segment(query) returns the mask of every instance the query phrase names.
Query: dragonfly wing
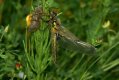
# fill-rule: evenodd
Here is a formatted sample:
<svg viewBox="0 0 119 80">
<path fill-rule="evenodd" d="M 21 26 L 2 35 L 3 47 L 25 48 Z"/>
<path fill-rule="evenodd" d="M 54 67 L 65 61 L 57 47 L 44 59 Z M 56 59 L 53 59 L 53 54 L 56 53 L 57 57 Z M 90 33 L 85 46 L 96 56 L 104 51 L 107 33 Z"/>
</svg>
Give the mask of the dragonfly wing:
<svg viewBox="0 0 119 80">
<path fill-rule="evenodd" d="M 85 42 L 79 40 L 75 35 L 65 28 L 64 27 L 60 27 L 59 29 L 58 27 L 58 32 L 60 40 L 61 43 L 65 44 L 66 47 L 70 49 L 72 49 L 81 53 L 91 54 L 95 54 L 96 51 L 94 46 L 92 46 L 92 45 Z"/>
</svg>

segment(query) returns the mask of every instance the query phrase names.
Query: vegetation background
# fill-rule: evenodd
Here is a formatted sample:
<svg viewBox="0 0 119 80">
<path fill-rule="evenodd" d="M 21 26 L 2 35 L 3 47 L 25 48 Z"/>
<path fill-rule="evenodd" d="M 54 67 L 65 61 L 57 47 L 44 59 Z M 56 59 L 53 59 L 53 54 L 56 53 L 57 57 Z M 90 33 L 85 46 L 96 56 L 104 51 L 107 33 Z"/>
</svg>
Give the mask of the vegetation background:
<svg viewBox="0 0 119 80">
<path fill-rule="evenodd" d="M 53 0 L 0 0 L 0 80 L 119 80 L 119 21 L 119 1 L 117 0 Z M 59 44 L 58 52 L 57 57 L 57 61 L 55 65 L 52 61 L 51 51 L 51 47 L 50 45 L 51 41 L 49 40 L 50 36 L 50 31 L 48 27 L 45 31 L 44 28 L 48 26 L 43 21 L 39 28 L 39 30 L 33 33 L 32 34 L 30 38 L 27 38 L 26 33 L 26 16 L 33 11 L 34 7 L 41 5 L 42 5 L 46 12 L 51 9 L 53 8 L 57 8 L 62 14 L 58 16 L 61 20 L 63 26 L 64 26 L 68 29 L 83 41 L 88 42 L 92 44 L 96 47 L 96 55 L 90 55 L 80 54 L 74 51 L 70 51 L 66 49 L 62 48 L 63 44 Z M 29 48 L 27 50 L 27 44 L 29 44 Z"/>
</svg>

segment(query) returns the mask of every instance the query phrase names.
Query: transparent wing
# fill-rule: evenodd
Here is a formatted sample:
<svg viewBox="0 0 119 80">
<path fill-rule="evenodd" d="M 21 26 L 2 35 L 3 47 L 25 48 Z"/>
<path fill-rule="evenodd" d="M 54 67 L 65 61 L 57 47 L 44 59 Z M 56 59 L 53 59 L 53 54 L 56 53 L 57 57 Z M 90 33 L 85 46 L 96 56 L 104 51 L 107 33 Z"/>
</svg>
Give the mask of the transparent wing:
<svg viewBox="0 0 119 80">
<path fill-rule="evenodd" d="M 97 53 L 96 52 L 95 47 L 88 43 L 82 41 L 78 39 L 75 35 L 65 28 L 63 27 L 58 27 L 58 32 L 59 36 L 57 36 L 61 39 L 59 41 L 64 44 L 66 48 L 74 50 L 79 52 L 80 53 L 93 54 Z"/>
</svg>

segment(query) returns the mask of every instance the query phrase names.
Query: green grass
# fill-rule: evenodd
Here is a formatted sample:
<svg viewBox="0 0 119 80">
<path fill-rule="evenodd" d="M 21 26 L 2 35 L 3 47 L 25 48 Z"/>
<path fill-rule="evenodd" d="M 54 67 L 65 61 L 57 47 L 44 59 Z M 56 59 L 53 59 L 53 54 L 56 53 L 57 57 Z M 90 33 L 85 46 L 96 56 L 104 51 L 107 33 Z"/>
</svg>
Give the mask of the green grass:
<svg viewBox="0 0 119 80">
<path fill-rule="evenodd" d="M 1 0 L 0 5 L 0 18 L 0 80 L 16 80 L 14 79 L 20 80 L 18 76 L 19 73 L 22 72 L 24 73 L 24 79 L 21 80 L 77 80 L 117 80 L 119 79 L 118 75 L 119 75 L 119 60 L 118 56 L 119 51 L 118 46 L 119 48 L 119 23 L 118 25 L 119 18 L 118 13 L 119 15 L 119 1 L 117 0 L 90 0 L 86 1 L 70 0 L 69 1 L 63 0 L 46 0 L 48 1 L 43 0 L 39 0 L 33 1 L 29 0 L 21 1 L 6 1 Z M 27 15 L 32 12 L 34 8 L 39 5 L 43 6 L 44 11 L 47 13 L 52 9 L 54 8 L 58 8 L 59 12 L 63 13 L 57 17 L 61 19 L 62 25 L 68 29 L 83 41 L 90 43 L 96 46 L 96 55 L 90 55 L 80 54 L 77 52 L 68 50 L 65 48 L 61 48 L 65 45 L 61 44 L 58 44 L 57 60 L 56 64 L 53 63 L 52 58 L 51 47 L 50 34 L 50 29 L 44 21 L 41 22 L 41 25 L 39 25 L 39 29 L 35 32 L 31 34 L 32 35 L 28 38 L 27 39 L 26 32 L 26 24 L 25 20 L 26 16 Z M 20 64 L 22 66 L 17 68 L 16 68 L 16 64 Z M 7 24 L 8 26 L 9 24 L 8 31 L 5 30 Z M 106 29 L 104 26 L 106 26 L 107 25 Z"/>
</svg>

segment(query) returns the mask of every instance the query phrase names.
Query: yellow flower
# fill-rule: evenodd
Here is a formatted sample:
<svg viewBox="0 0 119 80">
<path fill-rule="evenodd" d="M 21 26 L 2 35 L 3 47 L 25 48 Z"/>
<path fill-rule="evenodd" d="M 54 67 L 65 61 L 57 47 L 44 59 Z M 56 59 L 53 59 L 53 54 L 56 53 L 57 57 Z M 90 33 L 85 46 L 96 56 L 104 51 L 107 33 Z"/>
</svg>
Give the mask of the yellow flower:
<svg viewBox="0 0 119 80">
<path fill-rule="evenodd" d="M 110 24 L 111 24 L 109 20 L 105 22 L 102 27 L 105 28 L 109 28 Z"/>
<path fill-rule="evenodd" d="M 5 26 L 4 32 L 6 32 L 7 33 L 9 28 L 9 24 L 6 28 Z"/>
<path fill-rule="evenodd" d="M 29 27 L 31 25 L 31 21 L 32 17 L 31 18 L 32 14 L 28 14 L 30 15 L 27 15 L 26 20 L 27 27 Z"/>
</svg>

